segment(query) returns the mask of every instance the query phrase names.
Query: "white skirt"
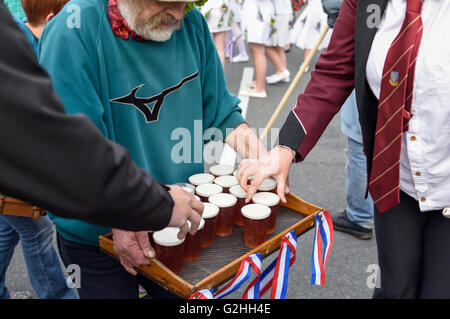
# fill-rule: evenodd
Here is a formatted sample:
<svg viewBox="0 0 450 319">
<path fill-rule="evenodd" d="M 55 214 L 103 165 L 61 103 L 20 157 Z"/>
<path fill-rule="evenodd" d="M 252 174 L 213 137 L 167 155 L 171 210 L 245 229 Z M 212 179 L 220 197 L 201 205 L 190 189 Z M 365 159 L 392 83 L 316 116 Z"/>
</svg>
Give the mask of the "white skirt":
<svg viewBox="0 0 450 319">
<path fill-rule="evenodd" d="M 290 43 L 289 34 L 290 24 L 290 20 L 292 16 L 292 15 L 289 14 L 285 15 L 275 15 L 274 29 L 270 38 L 269 45 L 272 46 L 284 47 L 288 44 Z"/>
<path fill-rule="evenodd" d="M 231 10 L 233 14 L 233 22 L 236 23 L 241 23 L 242 11 L 243 4 L 243 0 L 229 0 L 229 5 Z"/>
<path fill-rule="evenodd" d="M 207 21 L 211 33 L 216 33 L 230 31 L 232 26 L 233 20 L 233 14 L 229 4 L 229 0 L 209 0 L 199 9 L 204 16 Z"/>
<path fill-rule="evenodd" d="M 312 49 L 318 40 L 327 23 L 327 15 L 323 12 L 320 0 L 309 0 L 307 7 L 297 19 L 290 33 L 290 42 L 302 49 Z M 319 51 L 327 47 L 331 37 L 331 31 L 329 31 L 319 47 Z"/>
<path fill-rule="evenodd" d="M 245 39 L 250 43 L 256 43 L 266 45 L 270 45 L 270 38 L 273 30 L 274 14 L 274 7 L 271 0 L 245 0 L 243 5 L 241 25 Z"/>
</svg>

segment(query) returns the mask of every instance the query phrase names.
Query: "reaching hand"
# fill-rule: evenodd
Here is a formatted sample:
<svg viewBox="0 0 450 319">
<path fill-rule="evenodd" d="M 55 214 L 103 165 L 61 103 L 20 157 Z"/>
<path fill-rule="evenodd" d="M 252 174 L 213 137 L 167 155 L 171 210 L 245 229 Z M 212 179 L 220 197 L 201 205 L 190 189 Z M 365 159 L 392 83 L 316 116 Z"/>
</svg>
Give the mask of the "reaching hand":
<svg viewBox="0 0 450 319">
<path fill-rule="evenodd" d="M 276 147 L 268 153 L 268 155 L 257 160 L 251 159 L 244 160 L 239 166 L 238 169 L 237 178 L 242 188 L 247 191 L 246 203 L 248 203 L 256 192 L 258 188 L 266 178 L 271 176 L 275 178 L 277 182 L 277 192 L 282 202 L 286 202 L 285 194 L 289 192 L 288 181 L 289 172 L 294 156 L 294 152 L 288 148 L 282 147 Z M 254 178 L 249 186 L 247 185 L 248 179 L 253 176 Z"/>
<path fill-rule="evenodd" d="M 195 199 L 195 197 L 177 186 L 169 186 L 170 190 L 169 192 L 173 199 L 175 204 L 173 210 L 171 219 L 168 226 L 180 227 L 180 231 L 177 238 L 181 239 L 184 238 L 188 232 L 193 235 L 196 233 L 200 223 L 204 207 L 203 203 Z M 188 227 L 187 220 L 189 220 L 191 224 L 190 230 Z"/>
</svg>

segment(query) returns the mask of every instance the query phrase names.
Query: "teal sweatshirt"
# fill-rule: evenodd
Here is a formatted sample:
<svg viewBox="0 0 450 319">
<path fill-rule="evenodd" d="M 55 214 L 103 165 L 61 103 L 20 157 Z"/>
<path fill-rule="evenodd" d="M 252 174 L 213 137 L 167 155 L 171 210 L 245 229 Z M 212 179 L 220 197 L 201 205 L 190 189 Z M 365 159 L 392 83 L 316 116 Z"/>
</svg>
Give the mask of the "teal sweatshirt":
<svg viewBox="0 0 450 319">
<path fill-rule="evenodd" d="M 204 171 L 203 155 L 204 133 L 209 128 L 218 128 L 224 137 L 232 129 L 244 122 L 237 98 L 228 91 L 222 67 L 205 20 L 196 8 L 192 10 L 184 17 L 181 29 L 176 31 L 167 42 L 124 40 L 118 37 L 112 32 L 107 13 L 107 0 L 71 0 L 70 5 L 80 7 L 79 28 L 74 21 L 73 11 L 63 9 L 46 27 L 39 44 L 40 62 L 51 76 L 54 88 L 62 100 L 68 113 L 85 113 L 107 137 L 128 149 L 134 161 L 158 181 L 167 184 L 187 181 L 189 176 Z M 89 245 L 98 245 L 98 237 L 112 230 L 73 219 L 60 218 L 49 213 L 59 233 L 67 240 Z"/>
</svg>

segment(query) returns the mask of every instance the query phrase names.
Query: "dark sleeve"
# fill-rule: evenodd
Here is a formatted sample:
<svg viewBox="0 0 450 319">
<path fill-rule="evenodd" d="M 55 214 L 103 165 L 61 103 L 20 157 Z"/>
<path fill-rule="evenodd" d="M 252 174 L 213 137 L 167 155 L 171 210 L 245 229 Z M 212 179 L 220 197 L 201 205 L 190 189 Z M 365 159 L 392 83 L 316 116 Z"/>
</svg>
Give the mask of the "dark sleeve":
<svg viewBox="0 0 450 319">
<path fill-rule="evenodd" d="M 46 73 L 39 65 L 32 49 L 24 35 L 16 25 L 4 4 L 0 1 L 0 41 L 3 45 L 0 54 L 0 192 L 32 203 L 62 217 L 78 219 L 99 225 L 130 230 L 157 230 L 166 227 L 172 215 L 173 203 L 167 187 L 155 181 L 132 161 L 127 151 L 122 147 L 106 140 L 97 128 L 85 115 L 66 115 L 61 102 L 52 88 L 51 80 Z"/>
<path fill-rule="evenodd" d="M 323 10 L 327 15 L 327 22 L 330 27 L 330 28 L 334 28 L 339 11 L 342 4 L 343 0 L 321 0 L 322 4 Z"/>
<path fill-rule="evenodd" d="M 296 161 L 302 161 L 314 146 L 334 116 L 339 111 L 354 87 L 354 50 L 355 24 L 357 0 L 344 0 L 327 50 L 322 53 L 316 65 L 316 69 L 311 74 L 311 79 L 303 94 L 299 95 L 296 106 L 289 114 L 280 132 L 279 139 L 279 144 L 287 146 L 297 151 Z"/>
</svg>

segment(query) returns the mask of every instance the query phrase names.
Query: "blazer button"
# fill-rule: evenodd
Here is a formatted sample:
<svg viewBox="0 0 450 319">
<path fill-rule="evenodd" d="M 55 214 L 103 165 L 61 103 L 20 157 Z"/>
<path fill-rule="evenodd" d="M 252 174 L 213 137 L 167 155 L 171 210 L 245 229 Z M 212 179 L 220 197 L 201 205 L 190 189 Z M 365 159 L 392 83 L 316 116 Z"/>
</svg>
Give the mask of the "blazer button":
<svg viewBox="0 0 450 319">
<path fill-rule="evenodd" d="M 450 218 L 450 207 L 445 207 L 447 208 L 444 208 L 442 213 L 444 217 L 449 218 Z"/>
</svg>

